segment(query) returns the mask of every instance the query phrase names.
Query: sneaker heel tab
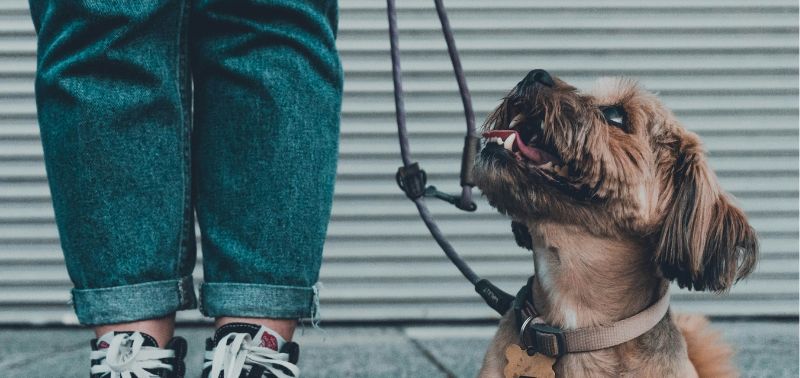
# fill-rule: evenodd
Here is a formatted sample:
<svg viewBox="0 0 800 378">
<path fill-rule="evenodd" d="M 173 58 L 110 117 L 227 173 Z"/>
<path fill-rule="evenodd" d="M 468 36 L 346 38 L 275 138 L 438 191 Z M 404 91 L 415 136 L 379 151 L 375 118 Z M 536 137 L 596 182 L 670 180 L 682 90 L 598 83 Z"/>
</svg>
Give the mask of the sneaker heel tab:
<svg viewBox="0 0 800 378">
<path fill-rule="evenodd" d="M 289 361 L 293 364 L 297 364 L 299 357 L 299 345 L 296 343 L 291 341 L 287 341 L 283 346 L 280 351 L 281 353 L 285 353 L 289 355 Z"/>
<path fill-rule="evenodd" d="M 175 351 L 176 358 L 181 359 L 185 358 L 187 354 L 188 348 L 187 341 L 182 337 L 176 336 L 171 339 L 166 345 L 166 349 L 170 349 Z"/>
</svg>

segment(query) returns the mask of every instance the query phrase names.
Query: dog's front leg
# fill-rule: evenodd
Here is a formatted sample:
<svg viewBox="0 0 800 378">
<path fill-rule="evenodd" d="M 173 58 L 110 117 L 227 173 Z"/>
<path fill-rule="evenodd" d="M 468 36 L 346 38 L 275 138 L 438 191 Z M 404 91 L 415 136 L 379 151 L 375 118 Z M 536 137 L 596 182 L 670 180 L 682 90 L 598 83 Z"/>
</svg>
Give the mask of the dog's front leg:
<svg viewBox="0 0 800 378">
<path fill-rule="evenodd" d="M 498 329 L 488 349 L 484 358 L 482 367 L 478 375 L 479 378 L 504 378 L 504 369 L 506 365 L 505 350 L 509 344 L 516 343 L 519 337 L 516 330 L 513 310 L 509 310 L 500 321 Z"/>
</svg>

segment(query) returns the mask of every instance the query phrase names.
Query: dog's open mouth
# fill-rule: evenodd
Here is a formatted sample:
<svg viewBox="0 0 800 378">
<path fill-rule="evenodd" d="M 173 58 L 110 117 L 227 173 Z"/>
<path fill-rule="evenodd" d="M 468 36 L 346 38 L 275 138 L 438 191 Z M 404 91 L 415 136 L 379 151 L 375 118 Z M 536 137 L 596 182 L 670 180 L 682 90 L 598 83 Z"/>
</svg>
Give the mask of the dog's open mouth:
<svg viewBox="0 0 800 378">
<path fill-rule="evenodd" d="M 483 134 L 487 145 L 495 144 L 502 147 L 510 153 L 519 161 L 525 161 L 542 171 L 565 178 L 568 178 L 568 168 L 551 146 L 546 144 L 542 128 L 542 121 L 541 116 L 527 121 L 521 114 L 513 118 L 507 129 L 489 131 Z"/>
</svg>

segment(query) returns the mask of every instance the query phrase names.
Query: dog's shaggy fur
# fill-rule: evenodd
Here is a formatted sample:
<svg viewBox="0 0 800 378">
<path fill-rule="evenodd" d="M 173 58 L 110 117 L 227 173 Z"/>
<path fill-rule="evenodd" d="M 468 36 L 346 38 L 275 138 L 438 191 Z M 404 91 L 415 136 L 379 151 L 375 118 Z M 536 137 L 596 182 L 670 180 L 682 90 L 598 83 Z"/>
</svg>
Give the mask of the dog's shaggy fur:
<svg viewBox="0 0 800 378">
<path fill-rule="evenodd" d="M 719 185 L 707 162 L 698 136 L 684 129 L 658 98 L 627 78 L 601 78 L 591 91 L 584 93 L 543 71 L 533 71 L 512 90 L 484 124 L 485 131 L 517 129 L 520 141 L 540 152 L 525 155 L 516 147 L 488 142 L 475 163 L 476 182 L 492 205 L 528 230 L 534 255 L 536 278 L 533 291 L 537 306 L 547 324 L 567 329 L 605 325 L 631 316 L 650 306 L 667 291 L 670 280 L 689 290 L 723 292 L 754 269 L 758 249 L 756 235 L 743 213 Z M 709 377 L 736 375 L 729 358 L 731 350 L 709 331 L 704 317 L 676 316 L 670 312 L 652 329 L 636 339 L 609 349 L 564 355 L 554 364 L 557 375 L 563 377 L 607 376 L 614 377 Z M 506 346 L 519 340 L 512 313 L 505 316 L 485 358 L 481 377 L 501 377 L 505 362 L 503 352 Z"/>
</svg>

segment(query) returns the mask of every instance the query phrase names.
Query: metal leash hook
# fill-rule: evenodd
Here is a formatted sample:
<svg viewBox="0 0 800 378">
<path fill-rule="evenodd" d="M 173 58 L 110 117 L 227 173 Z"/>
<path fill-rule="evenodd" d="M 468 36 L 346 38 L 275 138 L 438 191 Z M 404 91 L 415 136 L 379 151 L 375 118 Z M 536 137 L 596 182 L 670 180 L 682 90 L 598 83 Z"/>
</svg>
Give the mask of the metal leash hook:
<svg viewBox="0 0 800 378">
<path fill-rule="evenodd" d="M 455 207 L 468 212 L 473 212 L 477 209 L 477 205 L 472 201 L 465 204 L 462 202 L 463 196 L 456 196 L 443 192 L 439 191 L 435 186 L 428 186 L 425 191 L 425 197 L 434 197 L 454 205 Z"/>
<path fill-rule="evenodd" d="M 474 211 L 478 208 L 472 198 L 472 189 L 475 185 L 472 170 L 480 140 L 476 133 L 471 99 L 447 16 L 441 0 L 434 0 L 446 42 L 461 96 L 467 125 L 467 134 L 465 138 L 461 164 L 460 183 L 462 189 L 460 197 L 439 191 L 435 186 L 427 186 L 427 175 L 417 162 L 411 162 L 404 104 L 399 53 L 395 1 L 387 0 L 387 13 L 389 24 L 390 48 L 398 135 L 403 165 L 398 170 L 395 177 L 399 187 L 416 205 L 421 218 L 435 239 L 447 256 L 459 270 L 474 286 L 476 291 L 490 307 L 502 315 L 511 308 L 514 297 L 477 275 L 463 260 L 444 236 L 434 221 L 424 201 L 424 197 L 432 197 L 448 202 L 465 211 Z"/>
<path fill-rule="evenodd" d="M 408 198 L 412 200 L 422 197 L 434 197 L 449 203 L 462 210 L 471 212 L 477 210 L 477 205 L 472 201 L 462 201 L 463 196 L 456 196 L 440 191 L 434 186 L 426 186 L 427 177 L 425 171 L 420 168 L 417 161 L 409 166 L 401 166 L 396 173 L 396 181 L 398 185 L 405 193 Z"/>
</svg>

